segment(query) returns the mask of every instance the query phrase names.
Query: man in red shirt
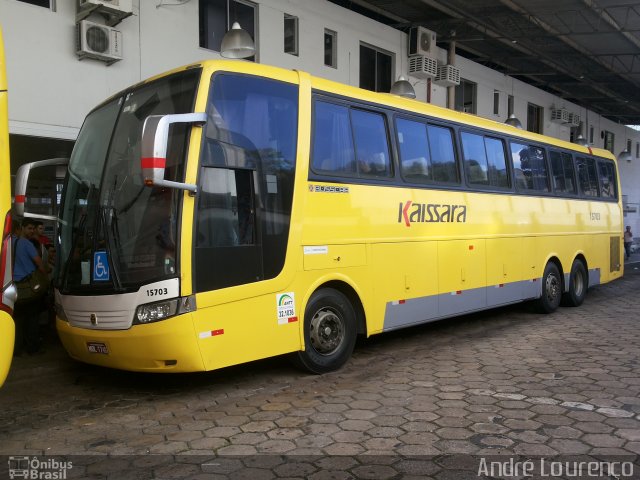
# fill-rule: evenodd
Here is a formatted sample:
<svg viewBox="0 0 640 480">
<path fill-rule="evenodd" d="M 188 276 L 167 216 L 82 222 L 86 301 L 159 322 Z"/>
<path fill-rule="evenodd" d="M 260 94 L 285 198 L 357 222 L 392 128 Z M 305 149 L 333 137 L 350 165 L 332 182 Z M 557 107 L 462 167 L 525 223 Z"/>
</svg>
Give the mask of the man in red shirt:
<svg viewBox="0 0 640 480">
<path fill-rule="evenodd" d="M 40 221 L 36 221 L 36 234 L 35 236 L 36 238 L 42 246 L 46 248 L 48 245 L 52 244 L 52 242 L 44 233 L 45 229 L 43 223 Z"/>
</svg>

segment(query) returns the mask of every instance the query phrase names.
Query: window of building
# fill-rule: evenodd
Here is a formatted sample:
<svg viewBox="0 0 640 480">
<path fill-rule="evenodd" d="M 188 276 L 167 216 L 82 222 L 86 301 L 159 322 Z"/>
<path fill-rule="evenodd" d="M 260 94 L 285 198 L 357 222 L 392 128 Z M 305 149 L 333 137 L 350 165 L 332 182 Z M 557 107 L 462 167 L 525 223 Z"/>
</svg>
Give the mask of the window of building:
<svg viewBox="0 0 640 480">
<path fill-rule="evenodd" d="M 508 95 L 507 104 L 507 117 L 514 113 L 514 96 L 512 95 Z"/>
<path fill-rule="evenodd" d="M 48 8 L 55 10 L 55 0 L 17 0 L 19 1 L 33 5 Z"/>
<path fill-rule="evenodd" d="M 470 113 L 476 113 L 476 98 L 477 84 L 461 78 L 460 84 L 455 87 L 455 110 Z"/>
<path fill-rule="evenodd" d="M 256 30 L 256 5 L 252 3 L 242 0 L 199 0 L 200 47 L 215 51 L 220 52 L 222 39 L 225 34 L 234 22 L 238 22 L 244 31 L 249 33 L 252 39 L 256 40 L 255 32 Z M 255 56 L 248 59 L 253 61 Z"/>
<path fill-rule="evenodd" d="M 527 130 L 531 132 L 543 134 L 543 118 L 544 108 L 528 102 L 527 110 Z"/>
<path fill-rule="evenodd" d="M 389 92 L 391 88 L 392 79 L 393 59 L 392 54 L 371 46 L 360 44 L 360 87 L 366 89 L 378 92 Z"/>
<path fill-rule="evenodd" d="M 604 132 L 603 130 L 603 148 L 611 152 L 612 153 L 614 153 L 614 149 L 615 135 L 613 132 L 610 132 L 605 130 Z"/>
<path fill-rule="evenodd" d="M 299 21 L 298 17 L 292 16 L 293 15 L 284 14 L 284 52 L 292 55 L 299 56 L 299 31 L 298 27 Z"/>
<path fill-rule="evenodd" d="M 331 30 L 325 29 L 324 36 L 324 65 L 334 68 L 337 68 L 337 32 Z"/>
<path fill-rule="evenodd" d="M 575 176 L 573 160 L 571 154 L 565 152 L 551 151 L 549 155 L 550 159 L 553 189 L 556 193 L 577 195 L 577 191 L 575 181 Z"/>
<path fill-rule="evenodd" d="M 630 155 L 632 151 L 632 143 L 631 139 L 628 139 L 627 142 L 626 150 Z"/>
<path fill-rule="evenodd" d="M 581 194 L 590 197 L 598 197 L 598 179 L 596 169 L 596 163 L 594 159 L 590 158 L 578 157 L 576 161 L 576 165 L 578 174 L 578 181 Z"/>
<path fill-rule="evenodd" d="M 504 147 L 502 140 L 471 133 L 463 132 L 461 135 L 465 169 L 468 182 L 473 185 L 482 185 L 502 188 L 510 186 Z"/>
<path fill-rule="evenodd" d="M 549 188 L 547 178 L 547 169 L 545 159 L 545 150 L 539 147 L 521 144 L 515 142 L 511 142 L 511 153 L 514 169 L 515 182 L 518 189 L 524 191 L 548 192 Z"/>
<path fill-rule="evenodd" d="M 569 132 L 569 140 L 571 143 L 575 143 L 576 139 L 577 139 L 578 135 L 581 135 L 583 130 L 583 122 L 579 122 L 579 126 L 571 126 Z"/>
<path fill-rule="evenodd" d="M 636 145 L 636 158 L 640 158 L 640 142 L 637 142 Z"/>
<path fill-rule="evenodd" d="M 589 144 L 593 144 L 594 142 L 594 127 L 592 126 L 590 126 L 589 133 Z"/>
<path fill-rule="evenodd" d="M 494 90 L 493 99 L 493 114 L 495 115 L 499 115 L 499 114 L 500 92 L 498 90 Z"/>
</svg>

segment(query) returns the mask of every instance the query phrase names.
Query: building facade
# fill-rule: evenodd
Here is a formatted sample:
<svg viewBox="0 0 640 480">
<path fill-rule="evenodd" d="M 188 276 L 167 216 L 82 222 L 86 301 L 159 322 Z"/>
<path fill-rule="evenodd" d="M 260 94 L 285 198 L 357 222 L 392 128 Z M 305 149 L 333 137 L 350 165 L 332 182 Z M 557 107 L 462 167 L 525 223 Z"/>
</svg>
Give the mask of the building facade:
<svg viewBox="0 0 640 480">
<path fill-rule="evenodd" d="M 96 105 L 117 91 L 163 71 L 206 58 L 219 58 L 220 40 L 231 23 L 237 21 L 255 38 L 256 54 L 252 61 L 306 71 L 314 75 L 357 86 L 384 91 L 401 75 L 406 76 L 415 88 L 417 99 L 447 107 L 447 86 L 423 76 L 409 76 L 408 34 L 325 0 L 112 0 L 0 0 L 0 21 L 4 30 L 9 88 L 9 117 L 12 172 L 24 162 L 69 155 L 85 115 Z M 571 142 L 580 132 L 593 146 L 609 148 L 615 155 L 630 147 L 631 158 L 619 164 L 627 223 L 638 236 L 640 231 L 640 132 L 602 117 L 584 108 L 466 59 L 440 48 L 436 40 L 430 52 L 440 65 L 449 63 L 459 70 L 460 85 L 455 88 L 454 108 L 502 122 L 513 112 L 526 128 Z M 102 34 L 87 45 L 87 29 L 95 23 Z M 565 122 L 558 112 L 571 115 L 580 122 Z"/>
</svg>

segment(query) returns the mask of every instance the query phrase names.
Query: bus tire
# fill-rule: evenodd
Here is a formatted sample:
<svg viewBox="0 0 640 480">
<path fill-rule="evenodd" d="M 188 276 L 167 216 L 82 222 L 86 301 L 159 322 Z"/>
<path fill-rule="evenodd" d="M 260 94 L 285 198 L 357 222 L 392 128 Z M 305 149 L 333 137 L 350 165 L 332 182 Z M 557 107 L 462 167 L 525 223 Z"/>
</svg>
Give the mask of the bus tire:
<svg viewBox="0 0 640 480">
<path fill-rule="evenodd" d="M 304 335 L 305 349 L 296 353 L 295 359 L 298 366 L 314 374 L 320 374 L 336 370 L 345 364 L 353 351 L 356 339 L 356 316 L 353 306 L 345 295 L 339 291 L 332 288 L 323 288 L 313 293 L 306 307 L 304 318 Z"/>
<path fill-rule="evenodd" d="M 577 307 L 582 304 L 586 296 L 588 288 L 588 279 L 586 269 L 582 261 L 575 259 L 572 265 L 569 280 L 569 286 L 568 291 L 563 294 L 562 301 L 563 306 Z"/>
<path fill-rule="evenodd" d="M 550 262 L 546 265 L 542 279 L 542 294 L 537 303 L 538 310 L 542 313 L 552 313 L 559 307 L 562 297 L 562 281 L 559 270 L 555 263 Z"/>
</svg>

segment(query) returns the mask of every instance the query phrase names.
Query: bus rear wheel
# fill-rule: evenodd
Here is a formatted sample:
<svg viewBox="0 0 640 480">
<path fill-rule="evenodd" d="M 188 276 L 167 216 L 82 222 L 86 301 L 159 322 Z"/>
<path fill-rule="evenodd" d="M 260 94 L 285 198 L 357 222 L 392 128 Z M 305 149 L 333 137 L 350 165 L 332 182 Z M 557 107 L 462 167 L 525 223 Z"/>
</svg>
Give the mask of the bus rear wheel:
<svg viewBox="0 0 640 480">
<path fill-rule="evenodd" d="M 356 339 L 356 316 L 353 306 L 345 295 L 339 291 L 332 288 L 324 288 L 315 292 L 311 297 L 306 308 L 304 318 L 304 332 L 305 350 L 297 352 L 295 360 L 297 364 L 306 370 L 316 374 L 320 374 L 339 369 L 347 362 L 353 350 Z"/>
<path fill-rule="evenodd" d="M 586 297 L 588 286 L 588 279 L 586 269 L 582 261 L 575 259 L 572 265 L 569 280 L 569 287 L 567 292 L 562 296 L 562 305 L 573 307 L 577 307 L 581 305 Z"/>
<path fill-rule="evenodd" d="M 542 294 L 536 303 L 541 313 L 552 313 L 559 307 L 562 297 L 562 281 L 558 267 L 552 262 L 550 262 L 546 265 L 542 279 Z"/>
</svg>

